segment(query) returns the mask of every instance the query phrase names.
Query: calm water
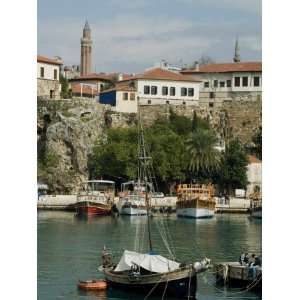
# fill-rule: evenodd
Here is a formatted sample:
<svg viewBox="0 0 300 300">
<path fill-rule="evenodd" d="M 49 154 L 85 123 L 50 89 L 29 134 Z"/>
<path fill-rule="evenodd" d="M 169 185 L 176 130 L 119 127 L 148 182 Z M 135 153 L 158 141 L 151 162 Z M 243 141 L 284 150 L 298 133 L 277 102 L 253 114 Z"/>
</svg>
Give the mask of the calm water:
<svg viewBox="0 0 300 300">
<path fill-rule="evenodd" d="M 129 299 L 142 300 L 143 297 L 130 295 L 114 291 L 88 294 L 77 290 L 76 284 L 79 279 L 85 280 L 103 277 L 97 268 L 100 264 L 101 251 L 104 245 L 112 250 L 116 260 L 121 256 L 123 249 L 134 250 L 137 245 L 134 241 L 136 236 L 143 236 L 143 229 L 146 222 L 146 217 L 121 217 L 117 218 L 105 217 L 84 220 L 76 218 L 73 213 L 61 212 L 52 212 L 40 211 L 38 215 L 38 280 L 38 300 L 49 300 L 60 299 L 64 300 L 75 299 L 89 300 L 94 299 Z M 226 214 L 216 215 L 213 219 L 201 220 L 178 219 L 174 216 L 164 220 L 168 227 L 171 238 L 170 244 L 175 251 L 177 259 L 182 262 L 191 262 L 198 261 L 205 256 L 211 258 L 213 263 L 224 261 L 236 261 L 242 251 L 261 253 L 261 221 L 251 220 L 247 215 Z M 209 273 L 199 274 L 198 281 L 198 299 L 212 300 L 221 299 L 260 299 L 255 293 L 239 293 L 240 289 L 232 289 L 226 290 L 220 287 L 215 288 L 213 275 Z M 155 217 L 152 224 L 154 248 L 163 255 L 168 255 L 158 232 L 159 221 Z M 146 247 L 147 245 L 141 241 L 139 247 Z M 151 299 L 161 299 L 153 297 Z"/>
</svg>

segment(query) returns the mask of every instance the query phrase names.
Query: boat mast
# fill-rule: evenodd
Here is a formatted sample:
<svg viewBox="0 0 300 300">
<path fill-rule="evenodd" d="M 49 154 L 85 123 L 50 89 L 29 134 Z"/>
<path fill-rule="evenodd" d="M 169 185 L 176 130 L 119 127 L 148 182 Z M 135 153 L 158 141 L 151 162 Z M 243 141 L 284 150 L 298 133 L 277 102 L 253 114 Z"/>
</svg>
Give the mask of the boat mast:
<svg viewBox="0 0 300 300">
<path fill-rule="evenodd" d="M 151 181 L 151 175 L 147 176 L 148 175 L 147 168 L 147 161 L 151 159 L 151 157 L 147 157 L 146 154 L 144 138 L 143 129 L 141 121 L 140 111 L 139 104 L 139 98 L 138 101 L 138 148 L 139 146 L 138 153 L 138 159 L 139 169 L 138 167 L 139 182 L 142 179 L 145 186 L 145 198 L 147 214 L 148 239 L 149 243 L 149 248 L 150 254 L 153 250 L 152 246 L 151 231 L 149 210 L 150 210 L 149 204 L 148 185 L 148 176 Z M 140 184 L 139 184 L 139 188 L 140 188 Z"/>
</svg>

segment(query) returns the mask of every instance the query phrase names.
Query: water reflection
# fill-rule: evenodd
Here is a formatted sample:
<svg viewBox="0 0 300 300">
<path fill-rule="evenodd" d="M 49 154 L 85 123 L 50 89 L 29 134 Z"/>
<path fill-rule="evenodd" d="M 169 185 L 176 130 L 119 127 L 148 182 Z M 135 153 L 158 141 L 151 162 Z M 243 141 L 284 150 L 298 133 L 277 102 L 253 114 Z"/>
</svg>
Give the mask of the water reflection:
<svg viewBox="0 0 300 300">
<path fill-rule="evenodd" d="M 38 212 L 38 299 L 51 300 L 60 298 L 69 300 L 78 298 L 87 300 L 94 299 L 143 299 L 143 297 L 130 295 L 117 291 L 110 290 L 94 294 L 77 291 L 77 280 L 83 280 L 103 278 L 103 274 L 97 270 L 100 263 L 101 250 L 105 245 L 113 251 L 114 259 L 117 263 L 124 249 L 133 250 L 135 246 L 134 241 L 140 227 L 145 227 L 147 221 L 146 217 L 128 217 L 124 216 L 117 218 L 109 217 L 99 217 L 86 220 L 75 218 L 73 213 L 51 211 L 51 212 Z M 213 262 L 228 261 L 236 260 L 242 251 L 261 253 L 261 221 L 249 219 L 247 215 L 224 215 L 215 215 L 212 219 L 197 220 L 187 219 L 178 219 L 174 216 L 164 217 L 164 224 L 168 225 L 171 247 L 175 252 L 178 261 L 187 262 L 198 261 L 205 256 L 211 258 Z M 224 298 L 224 295 L 231 295 L 232 290 L 225 290 L 220 287 L 216 288 L 214 284 L 215 280 L 213 274 L 207 273 L 199 276 L 198 287 L 198 298 L 213 300 Z M 153 244 L 156 251 L 168 257 L 168 253 L 160 237 L 159 231 L 160 221 L 159 217 L 152 218 Z M 254 299 L 259 299 L 255 294 L 249 293 L 242 296 Z M 146 251 L 147 242 L 145 236 L 144 245 Z"/>
</svg>

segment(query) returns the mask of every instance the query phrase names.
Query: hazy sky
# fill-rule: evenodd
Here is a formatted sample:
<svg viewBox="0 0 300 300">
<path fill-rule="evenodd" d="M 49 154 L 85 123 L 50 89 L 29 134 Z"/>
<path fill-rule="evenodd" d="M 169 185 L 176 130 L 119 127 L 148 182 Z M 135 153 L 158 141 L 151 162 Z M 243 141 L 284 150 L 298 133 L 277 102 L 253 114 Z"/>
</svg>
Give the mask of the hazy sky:
<svg viewBox="0 0 300 300">
<path fill-rule="evenodd" d="M 88 19 L 92 31 L 93 49 L 93 71 L 102 72 L 118 71 L 123 72 L 136 72 L 141 71 L 159 61 L 164 59 L 171 63 L 178 64 L 181 59 L 185 63 L 191 63 L 203 55 L 211 56 L 216 62 L 225 62 L 232 61 L 235 38 L 239 36 L 241 52 L 241 59 L 245 61 L 261 60 L 261 0 L 38 0 L 38 54 L 49 56 L 61 56 L 65 64 L 79 64 L 80 56 L 80 40 L 85 20 Z"/>
</svg>

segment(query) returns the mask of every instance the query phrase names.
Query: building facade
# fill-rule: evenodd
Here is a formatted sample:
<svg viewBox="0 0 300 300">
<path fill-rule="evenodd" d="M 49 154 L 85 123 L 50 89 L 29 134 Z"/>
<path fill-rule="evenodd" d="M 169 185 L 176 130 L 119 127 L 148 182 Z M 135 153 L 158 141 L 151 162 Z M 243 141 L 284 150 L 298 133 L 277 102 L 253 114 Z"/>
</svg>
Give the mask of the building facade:
<svg viewBox="0 0 300 300">
<path fill-rule="evenodd" d="M 138 75 L 130 77 L 128 79 L 120 81 L 116 87 L 125 86 L 130 87 L 132 92 L 135 91 L 135 97 L 137 101 L 133 102 L 120 102 L 123 106 L 117 105 L 118 93 L 115 94 L 115 98 L 111 103 L 115 103 L 112 105 L 116 107 L 116 111 L 126 110 L 126 112 L 136 112 L 138 103 L 142 105 L 156 105 L 160 104 L 171 105 L 197 105 L 199 102 L 199 82 L 192 78 L 174 72 L 159 68 L 155 68 Z M 103 91 L 100 95 L 100 103 L 109 104 L 103 100 L 107 96 L 107 91 Z M 127 92 L 120 89 L 117 92 L 123 93 Z M 119 100 L 121 100 L 123 96 L 120 96 Z M 127 98 L 126 93 L 124 97 Z"/>
<path fill-rule="evenodd" d="M 48 58 L 48 57 L 38 55 L 37 58 L 37 98 L 46 100 L 51 99 L 59 99 L 60 97 L 61 86 L 59 82 L 60 66 L 62 65 L 62 61 L 59 59 Z"/>
<path fill-rule="evenodd" d="M 223 101 L 242 100 L 260 100 L 262 92 L 262 66 L 261 62 L 236 62 L 232 63 L 208 64 L 190 70 L 185 70 L 180 73 L 199 80 L 200 89 L 199 100 L 203 103 L 207 103 L 212 106 L 215 104 L 222 103 Z M 239 55 L 234 59 L 238 60 Z"/>
<path fill-rule="evenodd" d="M 81 39 L 81 50 L 80 69 L 80 73 L 81 75 L 85 75 L 91 73 L 92 69 L 92 47 L 91 30 L 89 25 L 87 21 L 86 22 L 83 31 L 83 35 Z"/>
</svg>

